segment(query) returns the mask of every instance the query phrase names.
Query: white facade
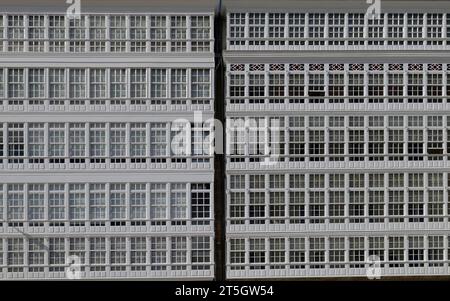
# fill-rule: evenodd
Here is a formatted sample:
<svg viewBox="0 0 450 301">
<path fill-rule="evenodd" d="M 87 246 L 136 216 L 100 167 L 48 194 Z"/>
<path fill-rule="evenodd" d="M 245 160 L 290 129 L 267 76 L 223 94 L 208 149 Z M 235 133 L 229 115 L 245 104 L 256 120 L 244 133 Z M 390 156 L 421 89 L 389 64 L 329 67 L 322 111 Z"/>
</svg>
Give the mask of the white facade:
<svg viewBox="0 0 450 301">
<path fill-rule="evenodd" d="M 226 1 L 227 24 L 225 60 L 226 64 L 226 114 L 228 125 L 229 152 L 226 163 L 227 227 L 227 278 L 364 277 L 372 267 L 382 276 L 449 275 L 449 268 L 449 148 L 449 69 L 447 50 L 450 44 L 450 8 L 446 2 L 381 1 L 381 14 L 372 19 L 365 15 L 368 5 L 363 1 L 263 1 L 259 3 Z"/>
<path fill-rule="evenodd" d="M 210 129 L 194 122 L 194 111 L 201 111 L 204 119 L 212 118 L 214 101 L 213 9 L 206 4 L 188 7 L 181 5 L 169 12 L 162 3 L 147 4 L 138 0 L 125 3 L 92 1 L 84 6 L 82 1 L 80 18 L 69 19 L 64 1 L 46 1 L 37 6 L 30 4 L 25 11 L 16 3 L 5 3 L 0 19 L 0 176 L 0 279 L 67 279 L 67 268 L 78 269 L 69 259 L 78 255 L 80 279 L 212 279 L 214 270 L 213 175 L 212 155 L 204 147 L 211 134 Z M 177 146 L 170 145 L 176 137 L 183 137 Z"/>
</svg>

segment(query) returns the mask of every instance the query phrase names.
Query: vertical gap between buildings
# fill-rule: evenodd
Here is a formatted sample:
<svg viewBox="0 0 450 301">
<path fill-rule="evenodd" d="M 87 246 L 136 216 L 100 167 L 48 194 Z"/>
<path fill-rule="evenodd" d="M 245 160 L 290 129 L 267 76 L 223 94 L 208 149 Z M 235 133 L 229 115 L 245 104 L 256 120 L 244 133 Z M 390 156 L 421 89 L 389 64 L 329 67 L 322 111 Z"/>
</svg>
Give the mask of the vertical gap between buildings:
<svg viewBox="0 0 450 301">
<path fill-rule="evenodd" d="M 226 210 L 225 201 L 225 155 L 223 150 L 220 154 L 214 153 L 214 227 L 215 231 L 214 246 L 214 258 L 215 266 L 214 277 L 216 281 L 222 281 L 226 280 L 226 241 L 225 232 L 226 228 L 225 215 Z M 223 27 L 223 23 L 222 0 L 217 0 L 216 9 L 214 17 L 214 28 L 215 40 L 214 44 L 215 62 L 215 79 L 214 118 L 220 121 L 223 126 L 223 132 L 225 128 L 225 110 L 224 87 L 224 66 L 222 57 L 223 45 L 222 35 Z M 224 137 L 224 131 L 222 137 Z M 223 144 L 225 147 L 225 142 Z"/>
</svg>

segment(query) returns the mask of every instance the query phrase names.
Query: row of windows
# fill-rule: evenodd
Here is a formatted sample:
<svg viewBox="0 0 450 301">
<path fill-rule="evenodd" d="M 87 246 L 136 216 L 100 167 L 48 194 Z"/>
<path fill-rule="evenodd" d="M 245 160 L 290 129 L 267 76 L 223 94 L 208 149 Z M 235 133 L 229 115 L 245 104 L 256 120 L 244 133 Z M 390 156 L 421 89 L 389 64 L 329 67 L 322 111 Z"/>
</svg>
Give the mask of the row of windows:
<svg viewBox="0 0 450 301">
<path fill-rule="evenodd" d="M 391 161 L 406 160 L 412 161 L 431 160 L 443 160 L 445 155 L 450 154 L 450 119 L 445 116 L 314 116 L 260 117 L 230 118 L 227 129 L 229 133 L 228 140 L 231 158 L 231 162 L 243 162 L 247 159 L 252 162 L 259 162 L 267 156 L 277 156 L 278 160 L 295 161 L 346 161 L 380 161 L 387 160 Z"/>
<path fill-rule="evenodd" d="M 450 69 L 450 65 L 442 64 L 381 64 L 233 64 L 229 65 L 227 97 L 230 103 L 244 103 L 246 97 L 249 103 L 264 103 L 266 97 L 270 103 L 284 103 L 286 98 L 290 103 L 303 103 L 307 97 L 310 103 L 324 103 L 326 98 L 331 103 L 343 103 L 347 97 L 349 103 L 364 103 L 366 97 L 369 103 L 377 103 L 381 102 L 400 103 L 406 101 L 411 103 L 424 102 L 443 102 L 450 93 L 450 77 L 447 73 Z"/>
<path fill-rule="evenodd" d="M 445 173 L 354 173 L 348 174 L 340 173 L 338 174 L 263 174 L 229 175 L 228 194 L 228 216 L 231 224 L 277 224 L 334 223 L 352 223 L 413 222 L 445 222 L 450 214 L 448 191 L 450 184 L 450 176 Z"/>
<path fill-rule="evenodd" d="M 439 235 L 425 235 L 391 236 L 354 236 L 306 237 L 246 238 L 230 238 L 228 247 L 230 268 L 235 271 L 247 268 L 255 270 L 260 269 L 303 269 L 307 267 L 311 269 L 328 268 L 366 268 L 369 258 L 378 258 L 381 267 L 443 267 L 450 258 L 450 237 Z"/>
<path fill-rule="evenodd" d="M 43 221 L 49 221 L 52 226 L 64 226 L 64 221 L 70 221 L 73 226 L 83 226 L 85 221 L 91 221 L 91 225 L 104 227 L 107 220 L 112 226 L 125 226 L 127 221 L 132 221 L 132 225 L 146 225 L 147 221 L 152 225 L 166 225 L 169 219 L 172 225 L 185 225 L 188 220 L 193 224 L 202 225 L 209 224 L 211 215 L 211 188 L 209 183 L 95 183 L 87 184 L 81 183 L 73 184 L 52 183 L 48 184 L 0 184 L 0 221 L 7 222 L 9 226 L 23 226 L 23 222 L 27 221 L 30 226 L 43 226 Z"/>
<path fill-rule="evenodd" d="M 106 271 L 107 267 L 111 271 L 139 271 L 152 270 L 156 271 L 169 270 L 185 270 L 189 268 L 193 270 L 210 270 L 212 241 L 210 237 L 204 236 L 143 237 L 137 236 L 128 237 L 122 236 L 114 237 L 94 237 L 32 237 L 24 238 L 20 237 L 0 239 L 0 266 L 6 267 L 8 272 L 22 272 L 26 269 L 30 272 L 42 272 L 46 269 L 50 272 L 65 272 L 70 262 L 71 256 L 76 256 L 81 266 L 79 271 Z"/>
<path fill-rule="evenodd" d="M 84 104 L 87 98 L 100 102 L 106 99 L 117 100 L 117 104 L 121 104 L 120 100 L 132 98 L 136 104 L 141 100 L 147 98 L 169 98 L 181 99 L 190 97 L 195 98 L 205 98 L 211 96 L 211 73 L 209 69 L 194 69 L 178 68 L 174 69 L 160 68 L 71 68 L 67 69 L 61 68 L 5 68 L 0 70 L 0 98 L 8 98 L 10 104 L 23 104 L 19 101 L 28 97 L 30 104 L 44 104 L 44 99 L 50 99 L 50 104 L 62 104 L 64 99 L 71 99 L 71 104 Z"/>
<path fill-rule="evenodd" d="M 211 154 L 210 127 L 187 122 L 177 122 L 134 123 L 16 123 L 0 124 L 0 162 L 7 159 L 9 163 L 88 163 L 144 163 L 148 161 L 157 163 L 178 162 L 186 162 L 186 157 L 193 157 L 198 162 L 208 162 L 207 157 Z"/>
<path fill-rule="evenodd" d="M 212 18 L 207 15 L 174 15 L 170 16 L 162 15 L 82 15 L 77 18 L 69 18 L 63 15 L 0 15 L 0 39 L 5 41 L 0 44 L 0 51 L 17 52 L 129 52 L 135 53 L 156 52 L 212 52 Z"/>
<path fill-rule="evenodd" d="M 382 13 L 376 18 L 370 18 L 362 13 L 320 13 L 313 12 L 309 13 L 229 13 L 228 18 L 228 28 L 227 35 L 229 47 L 244 46 L 275 46 L 289 48 L 303 46 L 327 45 L 346 46 L 370 46 L 399 45 L 403 46 L 426 45 L 450 45 L 450 14 L 440 13 Z"/>
</svg>

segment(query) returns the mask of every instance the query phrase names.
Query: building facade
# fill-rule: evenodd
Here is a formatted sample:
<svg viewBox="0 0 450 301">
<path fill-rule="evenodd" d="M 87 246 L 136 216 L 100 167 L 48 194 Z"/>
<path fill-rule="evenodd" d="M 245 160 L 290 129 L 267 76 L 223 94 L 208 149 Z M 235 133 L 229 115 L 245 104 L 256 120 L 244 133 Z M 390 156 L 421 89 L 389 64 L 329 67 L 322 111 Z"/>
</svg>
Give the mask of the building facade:
<svg viewBox="0 0 450 301">
<path fill-rule="evenodd" d="M 31 1 L 2 1 L 2 13 L 0 17 L 0 203 L 0 279 L 63 279 L 70 278 L 93 279 L 139 278 L 152 279 L 212 279 L 214 270 L 213 251 L 213 165 L 211 153 L 203 151 L 209 136 L 211 130 L 194 121 L 194 111 L 201 111 L 206 119 L 213 116 L 214 74 L 213 7 L 205 1 L 192 5 L 180 2 L 169 11 L 163 1 L 109 1 L 107 6 L 101 1 L 81 1 L 81 12 L 61 1 L 48 0 L 37 5 Z"/>
<path fill-rule="evenodd" d="M 213 1 L 144 0 L 120 1 L 82 1 L 80 7 L 57 0 L 3 0 L 0 12 L 0 279 L 220 279 L 224 267 L 227 279 L 333 277 L 436 276 L 450 274 L 450 187 L 450 4 L 446 1 L 374 1 L 372 5 L 357 0 L 339 1 L 247 1 L 225 0 L 215 15 Z M 225 171 L 221 175 L 220 156 L 214 156 L 215 128 L 207 121 L 215 117 L 225 120 Z M 223 28 L 214 29 L 214 19 L 222 20 Z M 222 58 L 225 67 L 223 92 L 221 78 Z"/>
<path fill-rule="evenodd" d="M 450 85 L 450 16 L 448 3 L 435 1 L 381 1 L 381 11 L 372 5 L 374 16 L 365 1 L 259 1 L 258 5 L 250 2 L 226 1 L 226 49 L 223 54 L 226 65 L 226 111 L 229 151 L 226 164 L 227 228 L 227 278 L 366 277 L 437 275 L 448 275 L 450 255 L 449 219 Z"/>
</svg>

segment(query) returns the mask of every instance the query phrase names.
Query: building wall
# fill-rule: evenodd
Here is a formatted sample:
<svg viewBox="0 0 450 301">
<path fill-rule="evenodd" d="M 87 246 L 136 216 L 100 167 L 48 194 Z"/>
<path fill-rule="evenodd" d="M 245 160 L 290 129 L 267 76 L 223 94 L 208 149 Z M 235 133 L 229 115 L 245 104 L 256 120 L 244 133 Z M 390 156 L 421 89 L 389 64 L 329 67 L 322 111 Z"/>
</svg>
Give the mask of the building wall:
<svg viewBox="0 0 450 301">
<path fill-rule="evenodd" d="M 213 21 L 212 8 L 206 1 L 198 1 L 188 8 L 182 5 L 176 7 L 164 2 L 108 2 L 107 8 L 102 1 L 81 2 L 81 17 L 70 20 L 65 14 L 67 6 L 55 1 L 40 2 L 15 1 L 2 4 L 0 32 L 3 41 L 0 45 L 0 279 L 65 279 L 75 274 L 67 273 L 68 268 L 79 269 L 81 279 L 114 279 L 125 278 L 158 279 L 213 279 L 213 173 L 212 154 L 202 148 L 211 138 L 211 130 L 194 119 L 194 111 L 202 112 L 203 120 L 213 117 L 214 89 Z M 178 137 L 184 151 L 179 151 L 169 143 Z"/>
<path fill-rule="evenodd" d="M 433 1 L 426 2 L 381 1 L 381 18 L 371 19 L 365 15 L 368 5 L 360 1 L 289 1 L 265 3 L 226 1 L 227 25 L 225 60 L 227 84 L 226 99 L 227 131 L 230 151 L 227 160 L 227 278 L 258 278 L 366 276 L 371 266 L 382 276 L 445 275 L 449 273 L 448 206 L 448 79 L 448 61 L 445 51 L 450 45 L 448 23 L 448 3 Z"/>
</svg>

